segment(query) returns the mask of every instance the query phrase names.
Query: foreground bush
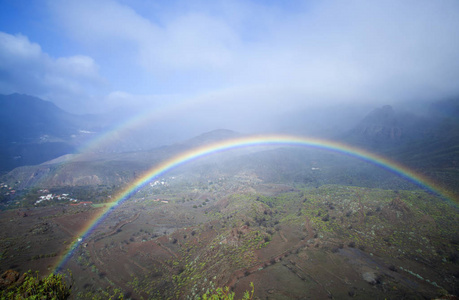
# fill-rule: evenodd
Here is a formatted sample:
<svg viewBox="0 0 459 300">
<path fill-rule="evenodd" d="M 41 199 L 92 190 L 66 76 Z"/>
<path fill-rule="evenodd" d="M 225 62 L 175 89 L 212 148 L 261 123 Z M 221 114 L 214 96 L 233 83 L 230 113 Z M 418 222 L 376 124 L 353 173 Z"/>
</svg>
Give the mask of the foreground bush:
<svg viewBox="0 0 459 300">
<path fill-rule="evenodd" d="M 64 275 L 60 274 L 51 274 L 48 276 L 41 279 L 38 276 L 38 271 L 35 275 L 30 271 L 20 276 L 18 272 L 9 270 L 2 275 L 1 284 L 0 299 L 45 299 L 56 299 L 54 300 L 68 299 L 71 293 L 71 286 L 66 283 Z"/>
</svg>

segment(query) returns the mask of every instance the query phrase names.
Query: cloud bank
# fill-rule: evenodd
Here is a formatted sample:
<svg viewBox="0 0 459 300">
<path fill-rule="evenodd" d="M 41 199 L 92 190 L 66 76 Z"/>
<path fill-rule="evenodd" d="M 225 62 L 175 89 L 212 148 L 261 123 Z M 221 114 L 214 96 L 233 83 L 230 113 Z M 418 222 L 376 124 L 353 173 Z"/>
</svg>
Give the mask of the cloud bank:
<svg viewBox="0 0 459 300">
<path fill-rule="evenodd" d="M 238 119 L 242 110 L 255 111 L 264 116 L 304 109 L 313 106 L 358 103 L 390 104 L 400 101 L 422 101 L 459 96 L 459 3 L 455 1 L 383 1 L 379 2 L 357 1 L 335 2 L 313 1 L 292 1 L 287 5 L 270 1 L 180 1 L 155 2 L 102 0 L 98 1 L 81 0 L 77 1 L 46 1 L 50 24 L 60 29 L 60 34 L 82 52 L 69 56 L 53 58 L 42 51 L 37 41 L 30 42 L 25 35 L 2 33 L 1 38 L 2 64 L 1 92 L 17 90 L 72 101 L 77 97 L 101 103 L 108 108 L 124 103 L 142 106 L 184 103 L 195 113 L 222 120 Z M 100 86 L 104 79 L 108 84 Z M 157 100 L 167 94 L 163 101 Z"/>
<path fill-rule="evenodd" d="M 82 96 L 87 97 L 91 87 L 98 87 L 102 85 L 104 81 L 98 72 L 98 67 L 92 58 L 87 56 L 81 55 L 54 58 L 43 52 L 39 44 L 30 42 L 26 36 L 20 34 L 14 35 L 0 32 L 0 65 L 1 75 L 0 88 L 3 93 L 10 93 L 17 92 L 40 96 L 44 98 L 56 100 L 57 103 L 68 109 L 76 109 L 80 104 L 76 102 L 78 97 Z"/>
</svg>

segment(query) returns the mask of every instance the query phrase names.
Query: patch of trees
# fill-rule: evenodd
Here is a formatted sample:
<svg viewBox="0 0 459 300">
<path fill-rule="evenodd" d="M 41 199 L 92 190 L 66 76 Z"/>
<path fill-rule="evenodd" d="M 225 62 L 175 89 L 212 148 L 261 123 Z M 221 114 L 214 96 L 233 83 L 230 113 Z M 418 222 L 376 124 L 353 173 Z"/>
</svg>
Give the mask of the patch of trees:
<svg viewBox="0 0 459 300">
<path fill-rule="evenodd" d="M 71 283 L 68 282 L 68 278 L 61 274 L 51 274 L 48 276 L 41 279 L 39 278 L 38 273 L 34 274 L 30 271 L 21 275 L 16 271 L 8 270 L 1 276 L 0 295 L 0 299 L 68 299 L 71 294 Z"/>
</svg>

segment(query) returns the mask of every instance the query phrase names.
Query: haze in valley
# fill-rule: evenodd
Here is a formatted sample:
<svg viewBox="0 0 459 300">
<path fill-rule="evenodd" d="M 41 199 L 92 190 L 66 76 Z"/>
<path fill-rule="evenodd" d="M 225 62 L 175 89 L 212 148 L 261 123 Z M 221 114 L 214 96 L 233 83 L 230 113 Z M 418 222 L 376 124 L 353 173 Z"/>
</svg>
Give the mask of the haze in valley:
<svg viewBox="0 0 459 300">
<path fill-rule="evenodd" d="M 324 3 L 320 1 L 295 1 L 285 4 L 268 1 L 174 1 L 150 3 L 143 1 L 3 1 L 0 22 L 0 64 L 1 74 L 0 94 L 18 93 L 33 95 L 52 102 L 69 113 L 115 113 L 120 120 L 148 112 L 144 126 L 167 123 L 170 132 L 183 131 L 189 136 L 219 128 L 227 128 L 242 132 L 297 130 L 303 122 L 309 127 L 322 120 L 316 116 L 329 109 L 337 118 L 363 116 L 376 107 L 389 104 L 397 108 L 399 103 L 415 107 L 428 102 L 456 97 L 459 91 L 457 80 L 459 76 L 459 8 L 455 0 L 436 3 L 431 1 L 368 3 L 364 1 L 352 1 L 345 3 Z M 327 121 L 332 123 L 335 117 L 327 117 Z M 306 118 L 297 117 L 304 111 Z M 294 122 L 288 124 L 291 114 Z"/>
<path fill-rule="evenodd" d="M 247 299 L 322 299 L 326 298 L 453 299 L 459 296 L 459 2 L 454 0 L 436 1 L 350 1 L 194 0 L 150 1 L 142 0 L 0 1 L 0 297 L 31 296 L 30 289 L 22 289 L 28 278 L 42 288 L 47 280 L 57 280 L 57 287 L 40 291 L 40 296 L 77 299 L 201 299 L 227 287 L 240 299 L 247 290 Z M 39 271 L 36 277 L 22 273 Z"/>
</svg>

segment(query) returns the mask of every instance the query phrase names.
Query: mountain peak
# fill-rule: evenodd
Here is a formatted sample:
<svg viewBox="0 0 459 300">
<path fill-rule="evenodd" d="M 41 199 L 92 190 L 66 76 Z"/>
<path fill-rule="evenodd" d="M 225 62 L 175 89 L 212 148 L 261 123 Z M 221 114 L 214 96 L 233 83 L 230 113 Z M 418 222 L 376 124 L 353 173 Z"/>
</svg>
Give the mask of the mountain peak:
<svg viewBox="0 0 459 300">
<path fill-rule="evenodd" d="M 351 132 L 351 134 L 359 139 L 377 143 L 384 142 L 393 142 L 398 140 L 402 137 L 403 131 L 399 124 L 395 111 L 390 105 L 386 105 L 380 108 L 377 108 L 370 112 Z"/>
<path fill-rule="evenodd" d="M 9 95 L 0 95 L 0 142 L 3 146 L 0 150 L 0 170 L 8 170 L 18 166 L 40 163 L 64 154 L 71 153 L 74 149 L 72 135 L 77 134 L 80 127 L 75 121 L 74 116 L 61 109 L 51 102 L 32 96 L 17 93 Z"/>
<path fill-rule="evenodd" d="M 195 146 L 203 145 L 212 143 L 231 138 L 234 138 L 240 136 L 240 134 L 234 131 L 226 129 L 217 129 L 212 131 L 201 134 L 185 142 L 186 145 Z"/>
<path fill-rule="evenodd" d="M 397 121 L 396 114 L 393 108 L 389 105 L 385 105 L 384 107 L 378 108 L 375 109 L 371 112 L 363 119 L 361 123 L 368 124 L 377 125 L 381 125 L 385 127 L 392 127 L 397 125 Z"/>
</svg>

